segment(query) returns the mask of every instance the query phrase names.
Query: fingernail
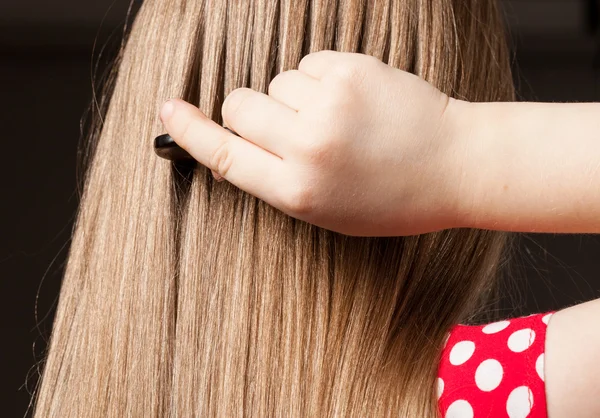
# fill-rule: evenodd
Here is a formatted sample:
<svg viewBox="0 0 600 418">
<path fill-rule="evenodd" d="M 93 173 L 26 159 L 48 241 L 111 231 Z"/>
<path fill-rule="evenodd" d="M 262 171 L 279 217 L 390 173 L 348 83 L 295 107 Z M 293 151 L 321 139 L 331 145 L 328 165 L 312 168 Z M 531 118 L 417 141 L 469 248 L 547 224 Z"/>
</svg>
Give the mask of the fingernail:
<svg viewBox="0 0 600 418">
<path fill-rule="evenodd" d="M 213 170 L 211 170 L 213 177 L 217 182 L 220 182 L 224 180 L 224 178 L 216 172 Z"/>
<path fill-rule="evenodd" d="M 161 109 L 160 115 L 161 119 L 163 122 L 169 119 L 173 113 L 174 111 L 174 105 L 172 101 L 168 99 L 168 101 L 164 103 Z"/>
</svg>

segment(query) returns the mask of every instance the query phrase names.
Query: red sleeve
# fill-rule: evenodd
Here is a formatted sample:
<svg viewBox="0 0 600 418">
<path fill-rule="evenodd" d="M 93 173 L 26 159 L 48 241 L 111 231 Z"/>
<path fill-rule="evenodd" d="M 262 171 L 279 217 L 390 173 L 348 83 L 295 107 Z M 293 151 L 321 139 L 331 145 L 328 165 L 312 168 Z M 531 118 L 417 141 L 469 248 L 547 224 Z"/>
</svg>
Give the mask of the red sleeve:
<svg viewBox="0 0 600 418">
<path fill-rule="evenodd" d="M 525 317 L 516 318 L 479 326 L 456 325 L 450 332 L 442 353 L 438 376 L 438 397 L 441 416 L 445 418 L 478 418 L 487 417 L 510 418 L 547 418 L 544 376 L 544 358 L 546 329 L 550 316 L 555 312 L 546 312 Z"/>
</svg>

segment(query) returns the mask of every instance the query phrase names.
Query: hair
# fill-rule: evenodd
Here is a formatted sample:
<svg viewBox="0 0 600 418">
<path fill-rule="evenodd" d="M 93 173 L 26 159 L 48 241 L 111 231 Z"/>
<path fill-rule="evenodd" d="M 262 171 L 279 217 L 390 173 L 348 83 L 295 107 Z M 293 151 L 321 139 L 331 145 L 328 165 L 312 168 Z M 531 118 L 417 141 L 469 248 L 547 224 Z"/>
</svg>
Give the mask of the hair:
<svg viewBox="0 0 600 418">
<path fill-rule="evenodd" d="M 226 182 L 215 182 L 206 167 L 182 168 L 155 156 L 151 143 L 164 130 L 158 116 L 160 104 L 169 97 L 180 97 L 198 106 L 209 117 L 222 124 L 220 109 L 225 96 L 233 89 L 244 86 L 266 93 L 270 80 L 279 72 L 296 68 L 303 55 L 325 49 L 369 54 L 394 67 L 417 74 L 450 96 L 473 101 L 513 100 L 514 94 L 507 44 L 498 7 L 494 0 L 146 0 L 137 14 L 103 92 L 97 123 L 89 137 L 90 157 L 44 370 L 35 397 L 36 417 L 297 416 L 374 416 L 437 417 L 436 379 L 439 358 L 449 329 L 456 323 L 473 320 L 494 294 L 511 236 L 504 232 L 459 228 L 406 237 L 351 237 L 325 230 L 288 216 Z"/>
</svg>

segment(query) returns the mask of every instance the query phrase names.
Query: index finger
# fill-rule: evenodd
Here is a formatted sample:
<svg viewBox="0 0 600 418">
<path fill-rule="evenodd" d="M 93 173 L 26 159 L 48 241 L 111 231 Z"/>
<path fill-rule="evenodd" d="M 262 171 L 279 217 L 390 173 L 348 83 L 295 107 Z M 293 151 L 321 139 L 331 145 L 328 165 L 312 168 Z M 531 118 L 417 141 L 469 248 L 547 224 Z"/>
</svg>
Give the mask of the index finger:
<svg viewBox="0 0 600 418">
<path fill-rule="evenodd" d="M 275 193 L 280 185 L 276 182 L 282 178 L 281 174 L 284 168 L 282 159 L 249 141 L 234 134 L 205 116 L 198 108 L 182 100 L 172 99 L 165 103 L 161 110 L 161 118 L 167 131 L 172 138 L 196 160 L 239 188 L 273 205 Z"/>
</svg>

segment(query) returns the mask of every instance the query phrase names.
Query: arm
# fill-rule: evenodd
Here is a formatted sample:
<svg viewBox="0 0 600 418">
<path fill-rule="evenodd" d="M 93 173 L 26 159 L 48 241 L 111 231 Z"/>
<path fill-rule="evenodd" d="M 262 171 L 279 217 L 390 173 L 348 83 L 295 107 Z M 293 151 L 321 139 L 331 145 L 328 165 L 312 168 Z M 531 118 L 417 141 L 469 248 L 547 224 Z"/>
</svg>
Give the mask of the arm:
<svg viewBox="0 0 600 418">
<path fill-rule="evenodd" d="M 567 232 L 600 233 L 600 104 L 476 103 L 452 101 L 448 111 L 454 113 L 457 131 L 465 133 L 464 137 L 454 136 L 466 156 L 462 171 L 461 190 L 463 206 L 461 218 L 471 227 L 514 231 L 541 232 Z M 600 416 L 600 299 L 560 310 L 551 317 L 546 338 L 545 373 L 548 413 L 550 418 L 573 417 L 596 417 Z"/>
<path fill-rule="evenodd" d="M 224 124 L 240 135 L 233 135 L 208 118 L 197 108 L 179 100 L 170 101 L 161 114 L 166 130 L 188 153 L 219 176 L 293 217 L 339 233 L 358 236 L 406 236 L 459 227 L 535 232 L 600 232 L 600 192 L 596 186 L 600 181 L 600 104 L 470 103 L 451 99 L 419 77 L 388 66 L 375 58 L 360 54 L 320 51 L 303 57 L 297 70 L 282 72 L 270 82 L 268 95 L 245 88 L 231 91 L 223 103 L 222 112 Z"/>
<path fill-rule="evenodd" d="M 521 232 L 573 233 L 600 233 L 600 104 L 486 103 L 471 103 L 452 100 L 448 112 L 455 112 L 455 129 L 463 135 L 454 135 L 463 148 L 466 162 L 463 166 L 460 195 L 460 216 L 466 226 L 478 228 Z"/>
</svg>

